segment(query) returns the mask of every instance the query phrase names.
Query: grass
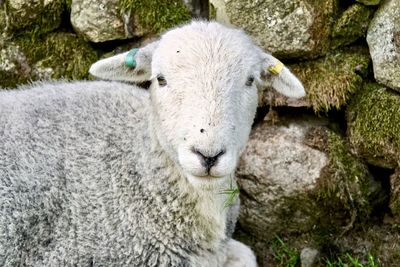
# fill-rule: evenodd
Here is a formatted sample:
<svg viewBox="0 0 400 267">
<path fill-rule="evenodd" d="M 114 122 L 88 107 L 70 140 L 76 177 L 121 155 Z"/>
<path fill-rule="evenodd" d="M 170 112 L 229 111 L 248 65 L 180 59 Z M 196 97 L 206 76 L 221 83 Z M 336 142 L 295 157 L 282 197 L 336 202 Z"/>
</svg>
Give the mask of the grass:
<svg viewBox="0 0 400 267">
<path fill-rule="evenodd" d="M 272 249 L 274 254 L 274 258 L 277 265 L 280 266 L 289 267 L 293 267 L 300 266 L 300 254 L 298 250 L 294 248 L 291 247 L 280 238 L 278 236 L 273 240 L 272 245 Z"/>
<path fill-rule="evenodd" d="M 368 254 L 367 261 L 366 263 L 362 263 L 357 257 L 355 258 L 350 255 L 347 252 L 343 258 L 338 258 L 338 259 L 334 261 L 326 260 L 326 267 L 379 267 L 379 260 L 375 259 L 371 254 Z"/>
<path fill-rule="evenodd" d="M 297 267 L 301 266 L 300 257 L 300 253 L 297 249 L 290 246 L 284 241 L 280 237 L 276 236 L 274 240 L 272 241 L 271 246 L 273 252 L 275 263 L 276 264 L 272 266 L 287 267 Z M 345 254 L 334 259 L 329 259 L 325 257 L 321 259 L 322 264 L 316 266 L 333 267 L 379 267 L 379 260 L 370 254 L 369 253 L 366 260 L 361 260 L 357 257 L 353 257 L 348 253 Z"/>
<path fill-rule="evenodd" d="M 228 195 L 226 200 L 224 202 L 224 208 L 226 208 L 230 206 L 235 203 L 237 197 L 239 196 L 240 192 L 238 185 L 235 185 L 235 188 L 234 186 L 232 178 L 231 179 L 229 188 L 222 191 L 221 190 L 221 194 L 225 194 Z"/>
</svg>

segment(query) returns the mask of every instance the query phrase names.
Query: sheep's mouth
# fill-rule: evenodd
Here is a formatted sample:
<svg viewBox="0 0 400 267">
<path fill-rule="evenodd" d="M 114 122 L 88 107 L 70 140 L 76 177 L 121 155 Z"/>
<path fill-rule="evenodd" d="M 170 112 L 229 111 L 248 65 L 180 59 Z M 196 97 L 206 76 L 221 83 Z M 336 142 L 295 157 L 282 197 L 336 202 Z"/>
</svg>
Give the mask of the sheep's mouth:
<svg viewBox="0 0 400 267">
<path fill-rule="evenodd" d="M 187 178 L 190 183 L 196 187 L 207 188 L 213 188 L 218 187 L 222 184 L 224 184 L 225 178 L 227 176 L 220 176 L 206 175 L 202 176 L 194 175 L 187 175 Z"/>
<path fill-rule="evenodd" d="M 203 176 L 196 176 L 198 177 L 194 176 L 199 179 L 214 181 L 213 180 L 224 178 L 223 177 L 225 176 L 216 176 L 210 175 L 207 175 Z"/>
</svg>

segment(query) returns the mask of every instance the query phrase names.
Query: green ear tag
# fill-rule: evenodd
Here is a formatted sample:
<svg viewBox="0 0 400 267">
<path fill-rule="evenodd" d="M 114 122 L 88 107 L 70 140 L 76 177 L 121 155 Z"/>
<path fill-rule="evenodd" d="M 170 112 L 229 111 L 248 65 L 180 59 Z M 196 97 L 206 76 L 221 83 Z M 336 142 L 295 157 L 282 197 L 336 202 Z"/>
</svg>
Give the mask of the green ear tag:
<svg viewBox="0 0 400 267">
<path fill-rule="evenodd" d="M 125 58 L 125 65 L 130 68 L 135 68 L 136 66 L 136 60 L 134 58 L 139 49 L 138 48 L 135 48 L 131 49 L 128 53 Z"/>
</svg>

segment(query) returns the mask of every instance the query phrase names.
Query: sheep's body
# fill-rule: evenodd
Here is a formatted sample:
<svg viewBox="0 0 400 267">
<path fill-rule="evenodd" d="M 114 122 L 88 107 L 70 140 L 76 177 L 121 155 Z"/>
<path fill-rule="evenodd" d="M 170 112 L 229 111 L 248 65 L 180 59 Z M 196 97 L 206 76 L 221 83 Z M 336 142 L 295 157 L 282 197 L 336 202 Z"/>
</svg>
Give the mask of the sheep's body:
<svg viewBox="0 0 400 267">
<path fill-rule="evenodd" d="M 4 92 L 0 94 L 0 266 L 11 266 L 128 266 L 222 266 L 226 260 L 225 250 L 231 234 L 225 231 L 234 227 L 225 227 L 226 211 L 217 207 L 214 213 L 202 214 L 198 206 L 199 199 L 210 208 L 215 197 L 210 197 L 190 194 L 180 185 L 182 178 L 159 149 L 151 146 L 148 121 L 148 92 L 125 84 L 105 82 L 83 82 L 68 84 L 58 83 L 41 85 L 35 89 Z"/>
<path fill-rule="evenodd" d="M 277 59 L 263 52 L 241 31 L 215 23 L 193 22 L 165 33 L 159 40 L 131 53 L 124 53 L 96 62 L 89 70 L 94 76 L 107 79 L 137 82 L 151 80 L 149 92 L 134 86 L 111 82 L 40 83 L 31 88 L 0 92 L 0 266 L 153 266 L 256 267 L 255 257 L 249 248 L 231 238 L 238 213 L 238 202 L 226 209 L 223 204 L 229 197 L 222 192 L 235 185 L 234 174 L 240 154 L 245 148 L 257 107 L 258 91 L 268 83 L 287 96 L 301 97 L 305 94 L 301 83 Z M 128 68 L 125 63 L 127 59 L 130 63 Z"/>
</svg>

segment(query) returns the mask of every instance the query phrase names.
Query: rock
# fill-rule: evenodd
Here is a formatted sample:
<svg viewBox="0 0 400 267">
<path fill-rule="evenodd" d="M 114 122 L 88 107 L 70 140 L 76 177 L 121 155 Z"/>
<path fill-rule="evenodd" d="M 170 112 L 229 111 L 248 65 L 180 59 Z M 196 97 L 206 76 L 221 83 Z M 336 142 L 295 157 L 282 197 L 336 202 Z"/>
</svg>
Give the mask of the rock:
<svg viewBox="0 0 400 267">
<path fill-rule="evenodd" d="M 400 1 L 396 0 L 385 0 L 375 14 L 370 24 L 367 35 L 367 39 L 372 59 L 375 79 L 380 83 L 399 91 L 400 91 L 400 71 L 399 73 L 400 65 Z"/>
<path fill-rule="evenodd" d="M 210 0 L 211 5 L 210 16 L 215 18 L 219 21 L 233 24 L 243 29 L 252 35 L 261 46 L 268 51 L 281 58 L 295 58 L 299 57 L 310 58 L 314 58 L 326 53 L 329 48 L 331 29 L 337 3 L 336 0 L 319 1 L 307 0 L 286 0 L 282 1 L 266 0 L 259 1 L 245 0 L 232 0 L 228 1 L 220 0 Z"/>
<path fill-rule="evenodd" d="M 17 80 L 23 83 L 28 81 L 30 76 L 31 68 L 29 64 L 25 54 L 22 50 L 21 47 L 12 42 L 8 42 L 8 45 L 0 44 L 0 83 L 0 87 L 14 87 Z"/>
<path fill-rule="evenodd" d="M 71 11 L 71 22 L 76 31 L 92 42 L 103 42 L 112 40 L 133 38 L 131 37 L 141 36 L 162 31 L 183 22 L 188 21 L 191 17 L 189 10 L 181 0 L 172 0 L 168 1 L 160 0 L 101 0 L 97 1 L 91 0 L 72 0 Z"/>
<path fill-rule="evenodd" d="M 379 184 L 375 182 L 365 166 L 350 154 L 342 137 L 327 128 L 324 122 L 311 117 L 311 119 L 301 118 L 283 120 L 275 124 L 265 122 L 255 127 L 240 162 L 237 173 L 240 187 L 242 204 L 239 219 L 240 228 L 258 240 L 269 241 L 276 235 L 286 235 L 304 233 L 318 232 L 320 236 L 325 235 L 329 236 L 345 231 L 351 227 L 355 220 L 366 220 L 379 198 L 375 196 L 381 189 Z"/>
<path fill-rule="evenodd" d="M 370 164 L 387 168 L 395 168 L 399 166 L 400 158 L 400 95 L 394 91 L 378 84 L 367 84 L 362 91 L 355 95 L 347 109 L 347 134 L 354 153 L 360 157 L 364 158 Z"/>
<path fill-rule="evenodd" d="M 10 35 L 20 31 L 34 31 L 37 33 L 46 33 L 59 27 L 61 23 L 62 13 L 65 8 L 64 0 L 48 0 L 44 1 L 36 0 L 6 0 L 1 4 L 0 19 L 0 26 Z"/>
<path fill-rule="evenodd" d="M 380 0 L 356 0 L 356 1 L 361 3 L 365 5 L 380 5 L 378 4 L 382 1 Z"/>
<path fill-rule="evenodd" d="M 319 251 L 315 249 L 311 248 L 303 248 L 300 254 L 301 267 L 312 267 L 316 266 L 317 260 L 318 262 Z"/>
<path fill-rule="evenodd" d="M 301 106 L 312 107 L 316 112 L 332 110 L 332 108 L 339 109 L 348 102 L 351 96 L 362 87 L 363 76 L 367 74 L 370 60 L 368 51 L 362 47 L 350 48 L 334 51 L 323 58 L 311 61 L 307 61 L 295 64 L 290 64 L 289 67 L 303 83 L 307 94 L 305 98 L 298 100 L 288 98 L 281 95 L 272 90 L 266 90 L 261 101 L 263 105 L 300 107 Z"/>
<path fill-rule="evenodd" d="M 351 5 L 348 9 L 344 11 L 340 18 L 335 22 L 332 33 L 333 40 L 331 45 L 334 47 L 351 44 L 352 43 L 361 37 L 365 35 L 370 21 L 375 10 L 374 8 L 368 7 L 361 4 L 355 4 Z"/>
<path fill-rule="evenodd" d="M 122 16 L 118 7 L 119 0 L 101 0 L 97 1 L 89 0 L 72 0 L 71 9 L 71 22 L 75 30 L 91 42 L 101 42 L 119 39 L 125 39 L 133 37 L 133 32 L 130 31 L 132 21 L 129 15 Z"/>
<path fill-rule="evenodd" d="M 0 43 L 0 82 L 0 87 L 14 87 L 17 85 L 25 83 L 29 80 L 54 79 L 83 79 L 88 77 L 88 70 L 91 64 L 98 59 L 98 54 L 86 43 L 76 35 L 71 33 L 52 33 L 34 40 L 29 36 L 22 36 L 12 41 Z"/>
</svg>

